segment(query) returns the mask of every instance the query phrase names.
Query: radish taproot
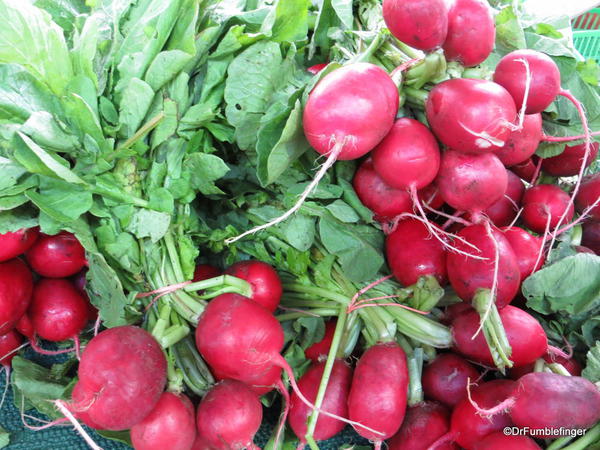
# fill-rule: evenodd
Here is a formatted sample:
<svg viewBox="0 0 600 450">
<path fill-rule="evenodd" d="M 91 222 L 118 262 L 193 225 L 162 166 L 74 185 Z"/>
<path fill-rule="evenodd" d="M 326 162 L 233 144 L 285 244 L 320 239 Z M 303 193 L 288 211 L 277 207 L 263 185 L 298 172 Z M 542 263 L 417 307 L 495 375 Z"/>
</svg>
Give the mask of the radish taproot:
<svg viewBox="0 0 600 450">
<path fill-rule="evenodd" d="M 576 176 L 580 171 L 586 151 L 586 145 L 585 143 L 570 146 L 566 145 L 562 153 L 553 157 L 542 159 L 542 170 L 546 173 L 553 176 L 558 177 Z M 599 142 L 593 142 L 590 147 L 591 149 L 585 165 L 586 168 L 595 160 L 598 154 Z"/>
<path fill-rule="evenodd" d="M 247 281 L 251 287 L 251 299 L 269 311 L 274 312 L 277 308 L 280 302 L 283 290 L 280 278 L 273 267 L 261 261 L 253 260 L 241 261 L 234 264 L 225 270 L 225 274 L 233 276 Z"/>
<path fill-rule="evenodd" d="M 408 408 L 400 430 L 387 442 L 389 450 L 427 450 L 438 439 L 447 433 L 450 427 L 450 413 L 446 407 L 436 402 L 424 401 Z M 449 442 L 435 446 L 435 450 L 454 450 L 456 446 Z"/>
<path fill-rule="evenodd" d="M 507 226 L 513 222 L 517 216 L 523 195 L 525 191 L 525 186 L 519 177 L 511 171 L 507 169 L 507 188 L 502 197 L 482 212 L 496 227 L 502 227 Z"/>
<path fill-rule="evenodd" d="M 451 408 L 455 406 L 466 395 L 468 382 L 475 382 L 479 377 L 479 373 L 473 365 L 460 356 L 453 353 L 445 353 L 439 355 L 429 364 L 423 369 L 422 382 L 423 391 L 426 398 L 435 400 Z"/>
<path fill-rule="evenodd" d="M 524 162 L 534 154 L 540 142 L 542 134 L 542 118 L 540 113 L 525 115 L 522 127 L 511 132 L 504 146 L 494 151 L 494 153 L 507 168 Z"/>
<path fill-rule="evenodd" d="M 74 275 L 80 271 L 86 264 L 85 253 L 84 249 L 73 234 L 66 232 L 62 232 L 56 235 L 41 235 L 30 249 L 26 253 L 27 262 L 35 272 L 44 277 L 51 278 L 62 278 Z"/>
<path fill-rule="evenodd" d="M 7 232 L 0 235 L 0 262 L 4 262 L 23 254 L 35 243 L 39 235 L 39 229 L 37 228 L 22 229 L 14 232 Z"/>
<path fill-rule="evenodd" d="M 566 221 L 571 221 L 574 214 L 574 207 L 568 194 L 559 187 L 551 184 L 541 184 L 528 188 L 522 198 L 522 205 L 523 209 L 522 218 L 525 225 L 534 232 L 542 234 L 554 229 L 558 226 L 562 216 L 565 215 Z"/>
<path fill-rule="evenodd" d="M 0 263 L 0 335 L 7 333 L 14 328 L 26 311 L 30 303 L 33 290 L 33 278 L 31 272 L 24 262 L 19 259 L 14 259 Z"/>
</svg>

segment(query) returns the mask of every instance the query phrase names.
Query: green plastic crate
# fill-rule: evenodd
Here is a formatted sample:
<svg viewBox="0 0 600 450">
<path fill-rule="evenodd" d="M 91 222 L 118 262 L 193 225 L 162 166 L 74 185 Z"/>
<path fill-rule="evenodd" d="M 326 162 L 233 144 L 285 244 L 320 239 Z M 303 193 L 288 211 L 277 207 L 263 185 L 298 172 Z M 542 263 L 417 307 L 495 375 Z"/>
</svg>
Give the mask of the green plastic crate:
<svg viewBox="0 0 600 450">
<path fill-rule="evenodd" d="M 587 59 L 594 59 L 600 63 L 600 8 L 595 8 L 573 20 L 573 38 L 575 48 Z"/>
</svg>

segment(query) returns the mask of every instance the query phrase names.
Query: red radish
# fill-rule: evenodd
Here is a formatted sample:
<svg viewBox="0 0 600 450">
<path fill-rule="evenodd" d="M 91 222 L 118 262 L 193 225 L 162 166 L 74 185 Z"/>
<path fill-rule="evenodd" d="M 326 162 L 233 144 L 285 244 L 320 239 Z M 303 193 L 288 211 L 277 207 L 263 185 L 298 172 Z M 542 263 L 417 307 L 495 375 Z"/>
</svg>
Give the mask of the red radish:
<svg viewBox="0 0 600 450">
<path fill-rule="evenodd" d="M 348 397 L 352 376 L 352 372 L 349 366 L 342 360 L 335 360 L 322 406 L 324 410 L 346 418 L 348 414 Z M 307 420 L 312 411 L 305 403 L 301 402 L 294 392 L 291 397 L 288 421 L 293 431 L 302 443 L 306 443 L 305 436 L 307 432 Z M 311 366 L 298 382 L 298 387 L 307 399 L 314 401 L 316 397 L 324 370 L 325 361 Z M 329 439 L 338 433 L 344 428 L 345 424 L 339 420 L 319 415 L 313 437 L 318 441 Z"/>
<path fill-rule="evenodd" d="M 509 345 L 512 349 L 509 359 L 513 362 L 513 367 L 523 366 L 532 363 L 546 353 L 548 346 L 546 334 L 538 321 L 532 316 L 519 308 L 508 305 L 499 310 L 499 315 L 505 330 Z M 452 324 L 452 332 L 456 350 L 469 359 L 488 366 L 493 366 L 494 362 L 484 335 L 480 332 L 473 340 L 473 336 L 479 327 L 480 323 L 480 315 L 474 310 L 457 317 Z"/>
<path fill-rule="evenodd" d="M 144 419 L 154 408 L 162 395 L 166 382 L 167 362 L 162 349 L 153 336 L 141 328 L 132 326 L 122 326 L 104 330 L 90 340 L 83 352 L 78 370 L 79 380 L 72 394 L 72 402 L 67 406 L 80 419 L 92 428 L 117 431 L 129 429 Z"/>
<path fill-rule="evenodd" d="M 17 349 L 22 345 L 23 339 L 21 335 L 15 330 L 11 330 L 5 334 L 0 336 L 0 364 L 9 372 L 12 360 L 17 353 Z"/>
<path fill-rule="evenodd" d="M 574 176 L 579 173 L 586 151 L 586 143 L 571 146 L 566 145 L 563 152 L 556 156 L 542 160 L 542 168 L 547 174 L 559 177 L 570 176 Z M 598 154 L 599 142 L 592 142 L 591 149 L 586 161 L 585 167 L 588 167 L 596 158 Z"/>
<path fill-rule="evenodd" d="M 274 312 L 277 308 L 281 299 L 283 290 L 280 278 L 273 267 L 263 262 L 254 260 L 248 261 L 241 261 L 234 264 L 226 269 L 225 273 L 247 281 L 251 286 L 252 294 L 250 298 L 257 303 L 269 311 Z"/>
<path fill-rule="evenodd" d="M 587 208 L 592 208 L 588 215 L 594 220 L 600 221 L 600 205 L 599 201 L 600 197 L 600 172 L 586 177 L 582 181 L 580 189 L 575 198 L 575 203 L 579 212 L 582 213 Z"/>
<path fill-rule="evenodd" d="M 447 433 L 450 427 L 450 414 L 446 407 L 438 403 L 426 401 L 415 405 L 407 409 L 405 417 L 401 427 L 397 434 L 388 441 L 388 450 L 427 450 L 438 439 Z M 452 443 L 445 443 L 435 447 L 436 450 L 452 450 L 457 447 Z"/>
<path fill-rule="evenodd" d="M 370 427 L 384 434 L 376 434 L 361 427 L 355 427 L 358 434 L 370 440 L 375 442 L 375 448 L 379 448 L 382 440 L 392 437 L 399 429 L 403 421 L 407 404 L 408 374 L 406 355 L 400 346 L 394 342 L 375 344 L 365 351 L 359 360 L 356 366 L 348 399 L 348 410 L 350 419 Z"/>
<path fill-rule="evenodd" d="M 85 300 L 86 302 L 88 313 L 88 321 L 95 321 L 98 317 L 98 311 L 96 307 L 92 304 L 89 298 L 88 294 L 86 290 L 87 278 L 87 269 L 84 269 L 73 277 L 72 281 L 74 285 L 77 290 Z"/>
<path fill-rule="evenodd" d="M 573 247 L 577 253 L 581 253 L 594 254 L 595 256 L 595 252 L 592 250 L 584 246 L 573 246 Z"/>
<path fill-rule="evenodd" d="M 495 226 L 500 227 L 509 225 L 516 218 L 523 195 L 525 191 L 525 186 L 519 177 L 511 171 L 507 170 L 507 188 L 502 197 L 493 204 L 484 210 L 483 213 Z"/>
<path fill-rule="evenodd" d="M 582 229 L 583 230 L 582 239 L 581 243 L 592 250 L 598 255 L 600 255 L 600 222 L 591 221 L 593 222 L 587 222 L 583 224 Z"/>
<path fill-rule="evenodd" d="M 473 447 L 473 450 L 541 450 L 541 447 L 537 445 L 534 440 L 526 436 L 512 435 L 508 435 L 503 432 L 497 431 L 486 436 Z"/>
<path fill-rule="evenodd" d="M 552 103 L 561 90 L 560 73 L 552 58 L 538 51 L 527 49 L 520 49 L 512 52 L 504 56 L 496 66 L 493 80 L 509 91 L 519 109 L 520 109 L 524 101 L 526 91 L 528 88 L 525 112 L 529 114 L 541 113 Z"/>
<path fill-rule="evenodd" d="M 538 270 L 543 266 L 544 262 L 543 256 L 538 259 L 543 243 L 542 239 L 532 235 L 525 230 L 518 227 L 514 226 L 501 229 L 513 250 L 517 258 L 517 262 L 519 267 L 521 280 L 523 281 L 533 273 Z"/>
<path fill-rule="evenodd" d="M 32 247 L 27 251 L 26 256 L 28 262 L 32 269 L 43 277 L 52 278 L 61 278 L 68 277 L 77 273 L 86 265 L 85 252 L 83 248 L 77 239 L 73 234 L 66 232 L 62 232 L 53 236 L 45 235 L 41 235 Z"/>
<path fill-rule="evenodd" d="M 307 68 L 307 71 L 312 74 L 315 75 L 317 74 L 326 67 L 328 63 L 319 63 L 321 64 L 316 64 Z"/>
<path fill-rule="evenodd" d="M 448 13 L 446 3 L 442 0 L 383 0 L 383 17 L 386 25 L 394 37 L 414 48 L 425 51 L 431 51 L 441 47 L 445 40 L 448 32 Z"/>
<path fill-rule="evenodd" d="M 561 365 L 573 376 L 581 376 L 582 366 L 573 358 L 568 359 L 561 356 L 552 355 L 548 353 L 542 357 L 546 363 L 556 363 Z M 535 363 L 510 369 L 509 374 L 511 379 L 516 380 L 525 375 L 534 371 Z"/>
<path fill-rule="evenodd" d="M 405 286 L 410 286 L 414 284 L 423 276 L 434 276 L 442 286 L 447 282 L 446 265 L 446 252 L 442 243 L 430 235 L 428 228 L 420 221 L 413 219 L 407 219 L 399 222 L 396 228 L 386 239 L 386 252 L 388 263 L 396 279 Z"/>
<path fill-rule="evenodd" d="M 438 84 L 430 91 L 426 104 L 426 113 L 428 121 L 433 131 L 440 141 L 451 149 L 462 152 L 480 153 L 494 151 L 505 145 L 510 136 L 517 113 L 514 102 L 509 93 L 498 84 L 485 80 L 460 78 L 448 80 Z"/>
<path fill-rule="evenodd" d="M 497 157 L 491 153 L 473 154 L 467 154 L 452 150 L 448 150 L 443 154 L 437 182 L 441 196 L 449 205 L 458 210 L 471 212 L 473 216 L 479 216 L 481 212 L 502 198 L 507 189 L 508 183 L 507 171 Z"/>
<path fill-rule="evenodd" d="M 262 418 L 262 406 L 256 393 L 242 382 L 228 379 L 220 382 L 211 389 L 202 400 L 198 407 L 197 418 L 198 436 L 204 439 L 211 448 L 218 450 L 240 449 L 253 447 L 252 441 L 261 424 Z"/>
<path fill-rule="evenodd" d="M 446 307 L 441 321 L 445 324 L 451 324 L 455 318 L 464 313 L 473 309 L 472 306 L 464 302 L 459 302 L 461 303 L 456 303 Z"/>
<path fill-rule="evenodd" d="M 525 115 L 523 122 L 523 126 L 519 129 L 514 130 L 510 135 L 503 147 L 494 151 L 503 164 L 508 167 L 523 163 L 534 154 L 538 146 L 542 136 L 542 118 L 540 113 Z"/>
<path fill-rule="evenodd" d="M 451 430 L 457 443 L 462 447 L 468 450 L 472 450 L 480 440 L 493 432 L 502 430 L 506 427 L 512 426 L 512 421 L 507 413 L 500 413 L 489 418 L 480 416 L 474 406 L 470 403 L 468 398 L 464 398 L 453 410 L 451 418 Z M 509 397 L 515 389 L 516 382 L 509 380 L 496 380 L 483 383 L 471 389 L 471 395 L 473 400 L 481 407 L 491 408 L 495 406 Z"/>
<path fill-rule="evenodd" d="M 19 320 L 16 325 L 15 329 L 21 334 L 27 338 L 31 340 L 34 336 L 34 332 L 33 325 L 27 313 L 24 313 Z"/>
<path fill-rule="evenodd" d="M 215 450 L 209 444 L 207 440 L 200 436 L 197 436 L 195 441 L 193 445 L 190 450 Z"/>
<path fill-rule="evenodd" d="M 193 282 L 201 281 L 219 276 L 222 274 L 222 271 L 216 267 L 208 264 L 198 264 L 194 272 Z"/>
<path fill-rule="evenodd" d="M 536 155 L 534 155 L 522 163 L 515 165 L 510 167 L 511 171 L 524 180 L 528 182 L 532 182 L 537 170 L 536 166 L 539 160 Z"/>
<path fill-rule="evenodd" d="M 566 220 L 571 221 L 574 214 L 574 208 L 570 201 L 569 195 L 562 190 L 558 186 L 549 184 L 540 184 L 527 189 L 522 199 L 523 212 L 522 217 L 525 224 L 528 228 L 537 233 L 544 233 L 548 230 L 552 230 L 557 226 L 562 215 L 566 213 Z"/>
<path fill-rule="evenodd" d="M 19 259 L 13 259 L 6 262 L 0 263 L 0 335 L 5 334 L 14 328 L 27 309 L 30 303 L 33 289 L 33 281 L 31 272 L 25 264 Z"/>
<path fill-rule="evenodd" d="M 170 392 L 163 393 L 155 407 L 144 419 L 133 426 L 130 433 L 133 446 L 135 450 L 162 450 L 167 448 L 171 450 L 190 450 L 196 438 L 196 424 L 194 407 L 189 399 L 183 394 L 178 395 Z"/>
<path fill-rule="evenodd" d="M 448 34 L 443 46 L 444 52 L 447 59 L 459 62 L 467 67 L 475 66 L 486 60 L 494 48 L 495 38 L 495 26 L 491 8 L 485 0 L 454 0 L 449 10 L 448 19 Z"/>
<path fill-rule="evenodd" d="M 439 192 L 439 189 L 435 181 L 418 191 L 418 195 L 421 202 L 432 208 L 437 209 L 441 208 L 444 204 L 444 201 Z"/>
<path fill-rule="evenodd" d="M 496 254 L 496 246 L 498 254 L 498 272 L 495 302 L 499 309 L 510 303 L 517 293 L 520 286 L 520 273 L 515 254 L 509 243 L 501 232 L 497 230 L 491 230 L 491 235 L 487 232 L 485 224 L 478 224 L 465 227 L 457 235 L 477 248 L 479 253 L 461 241 L 456 241 L 456 247 L 463 251 L 472 253 L 483 259 L 477 259 L 457 253 L 449 252 L 447 256 L 447 267 L 450 283 L 460 298 L 464 301 L 471 302 L 478 289 L 492 289 L 494 284 L 494 278 Z"/>
<path fill-rule="evenodd" d="M 305 350 L 305 356 L 309 359 L 314 362 L 319 362 L 322 358 L 326 358 L 329 352 L 335 330 L 336 325 L 337 321 L 333 319 L 325 322 L 325 332 L 324 336 L 322 340 L 313 344 Z"/>
<path fill-rule="evenodd" d="M 475 367 L 463 358 L 453 353 L 446 353 L 438 356 L 428 365 L 424 368 L 422 378 L 422 385 L 425 396 L 430 399 L 435 400 L 451 408 L 455 406 L 466 395 L 468 382 L 476 382 L 479 377 L 479 373 Z"/>
<path fill-rule="evenodd" d="M 0 234 L 0 262 L 4 262 L 16 257 L 26 252 L 36 241 L 39 235 L 39 229 L 37 228 L 23 229 L 13 232 L 7 232 L 3 234 Z"/>
</svg>

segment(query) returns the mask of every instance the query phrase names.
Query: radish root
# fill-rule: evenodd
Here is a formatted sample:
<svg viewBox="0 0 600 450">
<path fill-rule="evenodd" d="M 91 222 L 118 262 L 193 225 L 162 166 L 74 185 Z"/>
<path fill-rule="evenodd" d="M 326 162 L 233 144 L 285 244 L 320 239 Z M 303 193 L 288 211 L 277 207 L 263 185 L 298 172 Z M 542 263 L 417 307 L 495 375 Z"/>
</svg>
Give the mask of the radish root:
<svg viewBox="0 0 600 450">
<path fill-rule="evenodd" d="M 62 400 L 55 400 L 53 403 L 59 410 L 72 424 L 75 428 L 78 433 L 82 437 L 92 450 L 103 450 L 102 447 L 98 446 L 84 429 L 81 425 L 68 409 L 65 404 Z"/>
<path fill-rule="evenodd" d="M 470 387 L 471 386 L 470 379 L 467 379 L 467 396 L 470 403 L 480 416 L 489 418 L 506 411 L 512 407 L 515 403 L 514 397 L 510 397 L 501 402 L 495 406 L 488 409 L 482 408 L 472 399 Z"/>
</svg>

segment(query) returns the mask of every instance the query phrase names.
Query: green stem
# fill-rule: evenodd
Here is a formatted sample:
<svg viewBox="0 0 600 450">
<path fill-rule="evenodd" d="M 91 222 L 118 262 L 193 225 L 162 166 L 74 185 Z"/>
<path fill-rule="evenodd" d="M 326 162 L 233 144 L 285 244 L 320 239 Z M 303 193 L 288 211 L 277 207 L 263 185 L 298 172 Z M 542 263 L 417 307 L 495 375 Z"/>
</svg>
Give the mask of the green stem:
<svg viewBox="0 0 600 450">
<path fill-rule="evenodd" d="M 546 450 L 556 450 L 563 449 L 569 442 L 573 441 L 574 438 L 569 436 L 565 436 L 557 439 L 551 442 L 546 448 Z"/>
<path fill-rule="evenodd" d="M 348 62 L 353 63 L 364 62 L 368 62 L 371 57 L 377 50 L 381 46 L 384 39 L 383 33 L 379 32 L 363 53 L 357 55 L 352 59 Z"/>
<path fill-rule="evenodd" d="M 385 308 L 393 316 L 398 328 L 399 332 L 421 343 L 430 345 L 436 348 L 448 348 L 452 346 L 452 336 L 449 328 L 422 315 L 399 307 L 390 306 Z"/>
<path fill-rule="evenodd" d="M 250 284 L 246 281 L 230 275 L 223 275 L 212 278 L 189 284 L 183 288 L 184 291 L 189 292 L 193 292 L 218 287 L 231 287 L 237 289 L 239 294 L 243 295 L 250 298 L 252 295 L 252 289 Z"/>
<path fill-rule="evenodd" d="M 341 294 L 337 293 L 324 289 L 312 286 L 307 286 L 302 284 L 296 283 L 284 283 L 284 291 L 288 291 L 293 292 L 310 294 L 322 297 L 336 302 L 344 305 L 348 305 L 350 301 L 349 298 Z"/>
<path fill-rule="evenodd" d="M 421 381 L 423 361 L 423 350 L 420 348 L 415 348 L 412 354 L 408 358 L 409 386 L 408 401 L 408 405 L 411 406 L 415 405 L 423 401 L 424 397 Z"/>
<path fill-rule="evenodd" d="M 409 103 L 419 106 L 422 110 L 425 106 L 425 104 L 429 95 L 429 92 L 423 89 L 416 89 L 408 86 L 404 86 L 402 90 L 403 96 L 404 94 Z"/>
<path fill-rule="evenodd" d="M 169 231 L 164 237 L 163 240 L 165 244 L 171 265 L 172 268 L 175 275 L 175 282 L 181 282 L 186 281 L 181 266 L 179 259 L 179 256 L 173 236 Z"/>
<path fill-rule="evenodd" d="M 126 203 L 129 203 L 142 208 L 148 208 L 150 204 L 146 200 L 136 197 L 135 197 L 123 192 L 116 192 L 109 189 L 105 189 L 99 186 L 95 185 L 89 185 L 92 192 L 98 195 L 103 196 L 119 201 Z"/>
<path fill-rule="evenodd" d="M 191 332 L 188 326 L 182 325 L 170 326 L 162 335 L 161 338 L 156 340 L 161 344 L 161 346 L 166 349 L 174 345 L 180 341 L 187 336 Z"/>
<path fill-rule="evenodd" d="M 563 450 L 584 450 L 586 449 L 600 438 L 600 422 L 587 431 L 584 436 L 581 437 L 571 444 L 563 448 Z"/>
<path fill-rule="evenodd" d="M 393 36 L 391 36 L 392 41 L 394 46 L 400 51 L 407 55 L 411 59 L 416 59 L 422 57 L 423 53 L 407 45 Z"/>
<path fill-rule="evenodd" d="M 164 119 L 165 115 L 164 111 L 162 111 L 152 118 L 138 129 L 134 135 L 128 139 L 122 144 L 117 147 L 116 151 L 107 156 L 105 159 L 109 162 L 117 158 L 122 151 L 127 149 L 130 147 L 152 130 Z"/>
<path fill-rule="evenodd" d="M 329 317 L 338 315 L 338 310 L 332 309 L 311 309 L 310 311 L 304 312 L 292 312 L 275 316 L 277 320 L 281 322 L 289 320 L 293 320 L 304 317 L 313 317 L 317 315 L 321 317 Z"/>
<path fill-rule="evenodd" d="M 444 295 L 445 293 L 444 289 L 440 286 L 437 280 L 434 276 L 429 275 L 421 277 L 418 281 L 412 288 L 413 296 L 410 302 L 411 306 L 422 311 L 431 311 L 438 303 Z"/>
</svg>

